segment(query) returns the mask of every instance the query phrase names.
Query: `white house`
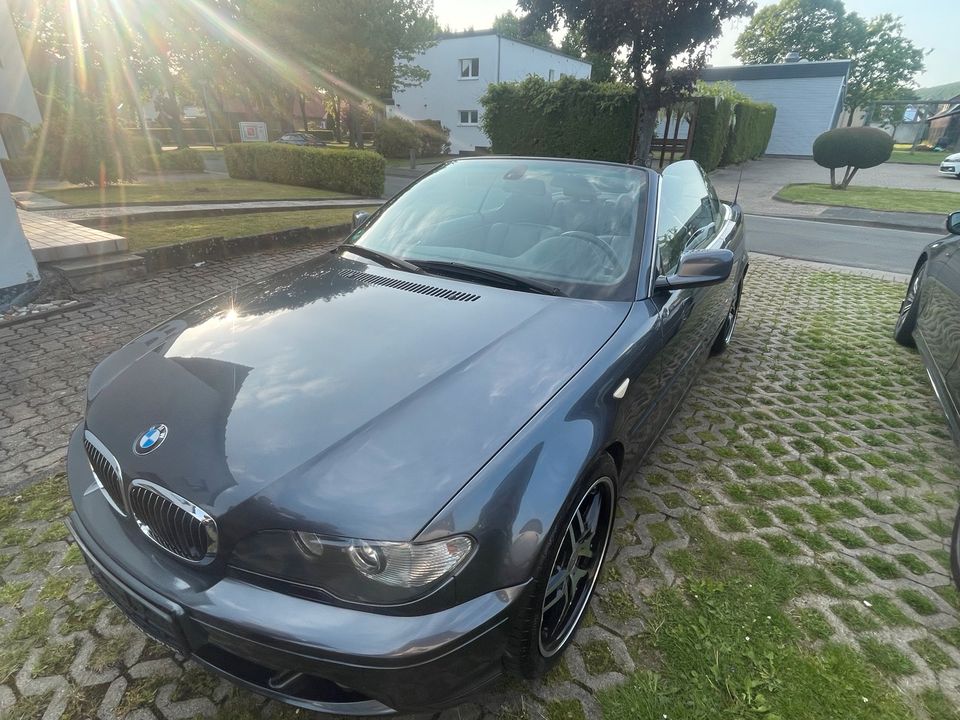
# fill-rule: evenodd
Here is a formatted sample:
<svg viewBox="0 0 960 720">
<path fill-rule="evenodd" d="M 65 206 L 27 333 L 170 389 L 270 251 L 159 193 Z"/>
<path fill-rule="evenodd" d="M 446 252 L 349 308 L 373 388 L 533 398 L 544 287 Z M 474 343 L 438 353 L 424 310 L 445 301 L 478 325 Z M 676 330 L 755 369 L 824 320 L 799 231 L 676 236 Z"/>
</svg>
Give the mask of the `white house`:
<svg viewBox="0 0 960 720">
<path fill-rule="evenodd" d="M 564 75 L 580 78 L 590 78 L 591 64 L 556 51 L 504 37 L 491 30 L 441 35 L 435 44 L 413 62 L 430 72 L 430 78 L 420 86 L 394 92 L 394 104 L 387 106 L 387 116 L 400 116 L 410 120 L 437 120 L 450 129 L 451 151 L 455 153 L 489 147 L 490 141 L 479 126 L 483 111 L 479 101 L 491 83 L 522 80 L 534 74 L 552 81 Z"/>
<path fill-rule="evenodd" d="M 784 63 L 707 68 L 702 71 L 701 79 L 706 82 L 729 81 L 741 92 L 758 102 L 772 103 L 777 109 L 775 123 L 766 154 L 811 157 L 813 143 L 818 135 L 835 127 L 842 111 L 850 65 L 850 60 L 835 60 L 812 62 L 804 61 L 794 54 Z"/>
<path fill-rule="evenodd" d="M 41 118 L 20 46 L 14 30 L 11 16 L 5 0 L 0 0 L 0 128 L 7 128 L 6 132 L 22 131 L 20 126 L 40 124 Z M 39 280 L 37 266 L 23 231 L 4 175 L 0 171 L 0 305 L 5 298 L 12 298 L 18 291 Z M 5 145 L 0 136 L 0 158 L 7 157 Z"/>
</svg>

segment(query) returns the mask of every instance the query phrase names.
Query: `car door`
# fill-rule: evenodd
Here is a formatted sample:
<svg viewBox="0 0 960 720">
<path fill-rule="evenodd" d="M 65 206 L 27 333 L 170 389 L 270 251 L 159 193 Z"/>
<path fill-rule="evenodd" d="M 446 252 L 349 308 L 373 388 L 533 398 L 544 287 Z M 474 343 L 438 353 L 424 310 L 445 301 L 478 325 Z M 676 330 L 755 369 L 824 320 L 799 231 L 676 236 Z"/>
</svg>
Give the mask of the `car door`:
<svg viewBox="0 0 960 720">
<path fill-rule="evenodd" d="M 960 253 L 954 244 L 944 249 L 930 260 L 921 291 L 921 308 L 918 318 L 918 328 L 941 379 L 946 382 L 960 355 Z"/>
<path fill-rule="evenodd" d="M 725 311 L 721 295 L 727 291 L 726 284 L 713 286 L 655 291 L 651 299 L 658 309 L 662 339 L 661 368 L 665 410 L 670 413 L 682 396 L 708 352 Z M 691 160 L 670 165 L 662 174 L 658 220 L 656 233 L 657 251 L 657 273 L 666 276 L 676 272 L 682 255 L 692 250 L 711 248 L 723 242 L 718 233 L 723 221 L 719 203 L 700 167 Z"/>
</svg>

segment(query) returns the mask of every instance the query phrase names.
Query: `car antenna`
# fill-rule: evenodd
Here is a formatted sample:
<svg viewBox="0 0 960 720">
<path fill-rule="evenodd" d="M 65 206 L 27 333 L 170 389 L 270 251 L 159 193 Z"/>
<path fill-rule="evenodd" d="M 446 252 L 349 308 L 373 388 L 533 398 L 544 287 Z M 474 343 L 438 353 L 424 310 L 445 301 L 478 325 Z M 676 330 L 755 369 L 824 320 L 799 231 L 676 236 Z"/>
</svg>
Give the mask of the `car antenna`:
<svg viewBox="0 0 960 720">
<path fill-rule="evenodd" d="M 743 172 L 743 163 L 740 164 L 738 181 L 733 202 L 735 204 L 737 203 Z"/>
</svg>

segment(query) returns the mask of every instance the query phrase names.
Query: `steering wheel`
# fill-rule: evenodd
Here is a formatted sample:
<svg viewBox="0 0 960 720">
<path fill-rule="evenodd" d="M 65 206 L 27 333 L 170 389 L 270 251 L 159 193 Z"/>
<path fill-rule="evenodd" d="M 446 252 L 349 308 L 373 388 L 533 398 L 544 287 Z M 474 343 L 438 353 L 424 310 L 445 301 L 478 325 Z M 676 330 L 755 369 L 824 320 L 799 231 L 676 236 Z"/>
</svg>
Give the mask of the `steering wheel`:
<svg viewBox="0 0 960 720">
<path fill-rule="evenodd" d="M 623 272 L 623 267 L 620 259 L 611 247 L 607 243 L 590 233 L 583 231 L 568 231 L 561 233 L 560 237 L 568 237 L 580 239 L 585 241 L 597 248 L 611 263 L 616 273 L 619 274 Z"/>
</svg>

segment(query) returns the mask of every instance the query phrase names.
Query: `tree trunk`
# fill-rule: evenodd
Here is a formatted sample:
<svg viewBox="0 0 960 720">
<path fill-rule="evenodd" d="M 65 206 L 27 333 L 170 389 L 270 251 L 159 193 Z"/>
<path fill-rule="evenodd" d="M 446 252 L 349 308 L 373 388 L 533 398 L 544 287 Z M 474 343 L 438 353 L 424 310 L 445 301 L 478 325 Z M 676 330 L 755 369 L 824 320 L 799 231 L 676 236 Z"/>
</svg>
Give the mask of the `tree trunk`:
<svg viewBox="0 0 960 720">
<path fill-rule="evenodd" d="M 638 102 L 637 116 L 635 122 L 635 133 L 632 145 L 630 164 L 648 166 L 650 159 L 650 150 L 657 124 L 657 117 L 659 108 L 643 108 Z"/>
<path fill-rule="evenodd" d="M 342 127 L 341 104 L 340 96 L 338 95 L 334 97 L 333 105 L 333 109 L 335 121 L 334 126 L 334 132 L 335 140 L 338 144 L 342 142 Z"/>
<path fill-rule="evenodd" d="M 299 105 L 301 113 L 303 125 L 303 130 L 306 132 L 308 129 L 308 124 L 305 106 L 305 97 L 302 92 L 298 92 Z"/>
<path fill-rule="evenodd" d="M 836 168 L 830 168 L 830 183 L 832 189 L 838 189 L 838 186 L 836 182 Z"/>
<path fill-rule="evenodd" d="M 846 189 L 859 169 L 855 167 L 850 167 L 844 177 L 842 184 L 842 189 Z"/>
<path fill-rule="evenodd" d="M 854 108 L 849 111 L 849 113 L 846 124 L 847 127 L 851 127 L 854 118 L 854 114 L 856 109 Z"/>
</svg>

